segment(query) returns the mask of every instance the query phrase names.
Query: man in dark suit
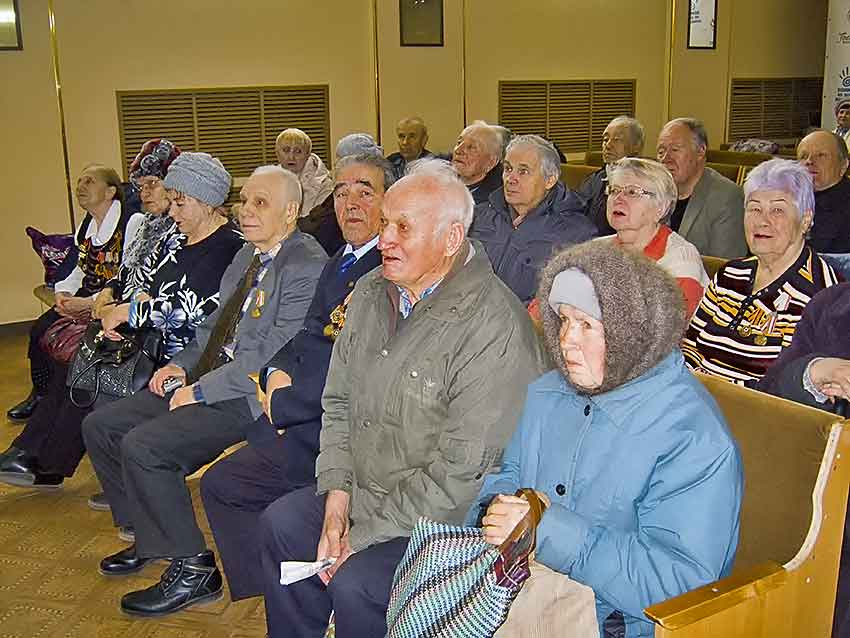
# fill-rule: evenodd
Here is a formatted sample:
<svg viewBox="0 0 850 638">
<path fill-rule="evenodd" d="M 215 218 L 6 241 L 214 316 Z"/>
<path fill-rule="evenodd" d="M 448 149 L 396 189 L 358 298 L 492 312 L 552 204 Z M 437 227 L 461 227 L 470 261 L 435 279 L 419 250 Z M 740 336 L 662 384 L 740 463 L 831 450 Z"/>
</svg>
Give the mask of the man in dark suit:
<svg viewBox="0 0 850 638">
<path fill-rule="evenodd" d="M 241 190 L 240 227 L 248 242 L 225 271 L 220 284 L 221 307 L 197 328 L 195 340 L 154 374 L 148 389 L 92 412 L 82 426 L 86 446 L 118 527 L 135 527 L 135 544 L 100 561 L 100 572 L 108 576 L 133 573 L 155 558 L 173 559 L 158 585 L 123 596 L 121 610 L 136 615 L 163 615 L 221 595 L 222 577 L 198 527 L 184 478 L 216 458 L 223 450 L 245 438 L 247 429 L 263 411 L 249 375 L 266 366 L 276 351 L 296 334 L 304 319 L 326 258 L 318 242 L 295 229 L 302 192 L 296 175 L 276 165 L 257 169 Z"/>
<path fill-rule="evenodd" d="M 248 445 L 221 460 L 207 470 L 201 482 L 201 494 L 229 584 L 233 601 L 263 594 L 263 582 L 256 533 L 260 516 L 268 505 L 287 493 L 315 483 L 315 461 L 318 454 L 322 412 L 321 400 L 334 341 L 343 323 L 345 302 L 357 279 L 382 263 L 377 244 L 383 195 L 394 179 L 393 166 L 382 158 L 371 155 L 356 155 L 339 160 L 335 169 L 334 203 L 337 219 L 347 244 L 334 255 L 324 268 L 302 330 L 271 360 L 266 386 L 266 413 L 255 422 L 248 433 Z M 279 435 L 276 428 L 285 428 L 285 434 Z"/>
</svg>

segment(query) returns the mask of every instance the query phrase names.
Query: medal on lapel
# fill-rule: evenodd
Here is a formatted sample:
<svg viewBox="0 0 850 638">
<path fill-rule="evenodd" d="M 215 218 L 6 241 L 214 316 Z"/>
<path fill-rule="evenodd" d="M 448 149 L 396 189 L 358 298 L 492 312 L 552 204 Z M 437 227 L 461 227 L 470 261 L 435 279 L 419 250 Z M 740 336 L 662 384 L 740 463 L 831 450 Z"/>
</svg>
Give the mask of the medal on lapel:
<svg viewBox="0 0 850 638">
<path fill-rule="evenodd" d="M 335 307 L 331 312 L 329 317 L 330 321 L 323 329 L 323 334 L 333 340 L 335 340 L 339 335 L 344 325 L 347 311 L 347 307 L 351 297 L 350 293 L 342 303 Z"/>
<path fill-rule="evenodd" d="M 257 293 L 255 305 L 251 312 L 251 316 L 254 318 L 259 318 L 262 313 L 262 309 L 265 303 L 265 290 L 258 290 Z"/>
</svg>

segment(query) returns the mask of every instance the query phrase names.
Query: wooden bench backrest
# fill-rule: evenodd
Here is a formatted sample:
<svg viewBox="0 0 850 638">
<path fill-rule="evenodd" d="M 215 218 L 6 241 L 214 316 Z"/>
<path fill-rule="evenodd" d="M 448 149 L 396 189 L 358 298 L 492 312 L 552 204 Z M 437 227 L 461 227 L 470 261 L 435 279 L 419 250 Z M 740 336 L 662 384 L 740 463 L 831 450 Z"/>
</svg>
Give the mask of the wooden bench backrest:
<svg viewBox="0 0 850 638">
<path fill-rule="evenodd" d="M 561 164 L 561 181 L 571 189 L 576 189 L 587 176 L 599 169 L 599 167 L 580 164 L 566 163 L 568 164 Z"/>
<path fill-rule="evenodd" d="M 767 153 L 745 152 L 709 149 L 706 152 L 706 162 L 711 163 L 732 164 L 742 166 L 755 166 L 762 162 L 773 158 L 773 156 Z"/>
<path fill-rule="evenodd" d="M 770 560 L 783 565 L 798 553 L 808 533 L 813 513 L 812 496 L 831 426 L 841 420 L 836 415 L 735 385 L 721 379 L 700 374 L 699 378 L 714 396 L 726 418 L 739 447 L 744 469 L 744 488 L 739 542 L 734 570 L 739 571 Z"/>
<path fill-rule="evenodd" d="M 591 166 L 602 167 L 604 164 L 601 151 L 587 151 L 585 155 L 585 164 Z"/>
<path fill-rule="evenodd" d="M 717 257 L 703 255 L 702 259 L 704 267 L 710 279 L 714 277 L 714 276 L 720 268 L 727 260 Z"/>
<path fill-rule="evenodd" d="M 737 184 L 742 170 L 742 165 L 711 162 L 707 162 L 706 166 L 713 169 L 728 179 Z"/>
</svg>

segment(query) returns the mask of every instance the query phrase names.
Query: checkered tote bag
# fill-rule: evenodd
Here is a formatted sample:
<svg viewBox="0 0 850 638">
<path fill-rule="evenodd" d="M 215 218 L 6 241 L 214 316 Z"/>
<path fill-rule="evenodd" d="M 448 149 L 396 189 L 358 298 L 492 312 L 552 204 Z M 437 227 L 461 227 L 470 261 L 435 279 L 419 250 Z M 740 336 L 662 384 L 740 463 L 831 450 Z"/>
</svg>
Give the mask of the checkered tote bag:
<svg viewBox="0 0 850 638">
<path fill-rule="evenodd" d="M 407 550 L 395 573 L 387 613 L 388 638 L 490 638 L 506 618 L 511 604 L 530 574 L 529 557 L 535 546 L 536 530 L 545 506 L 533 490 L 521 489 L 516 494 L 526 498 L 531 506 L 528 513 L 502 545 L 495 546 L 485 542 L 481 529 L 448 525 L 421 517 L 414 529 Z"/>
</svg>

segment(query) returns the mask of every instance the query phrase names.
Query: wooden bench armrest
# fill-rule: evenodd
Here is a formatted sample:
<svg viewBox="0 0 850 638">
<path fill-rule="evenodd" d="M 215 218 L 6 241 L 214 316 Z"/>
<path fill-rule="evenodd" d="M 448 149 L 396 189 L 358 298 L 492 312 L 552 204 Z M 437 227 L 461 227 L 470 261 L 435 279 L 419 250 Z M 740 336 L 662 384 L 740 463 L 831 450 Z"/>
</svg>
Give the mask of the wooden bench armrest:
<svg viewBox="0 0 850 638">
<path fill-rule="evenodd" d="M 748 599 L 761 596 L 767 591 L 781 586 L 787 580 L 787 572 L 780 564 L 767 562 L 646 608 L 645 613 L 649 618 L 666 629 L 675 630 L 731 608 Z"/>
<path fill-rule="evenodd" d="M 52 289 L 48 288 L 44 283 L 35 287 L 33 291 L 34 296 L 44 305 L 52 307 L 55 303 L 55 295 Z"/>
</svg>

